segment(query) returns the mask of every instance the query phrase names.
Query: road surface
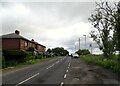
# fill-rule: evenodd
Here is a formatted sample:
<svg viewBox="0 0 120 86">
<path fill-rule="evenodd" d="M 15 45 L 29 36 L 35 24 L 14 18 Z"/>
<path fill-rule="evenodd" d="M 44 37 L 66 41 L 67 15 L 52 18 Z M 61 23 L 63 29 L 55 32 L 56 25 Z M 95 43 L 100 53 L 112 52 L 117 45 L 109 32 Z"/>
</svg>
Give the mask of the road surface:
<svg viewBox="0 0 120 86">
<path fill-rule="evenodd" d="M 3 86 L 9 84 L 13 84 L 11 85 L 17 86 L 25 84 L 43 86 L 43 84 L 46 85 L 52 84 L 56 86 L 62 86 L 66 85 L 71 84 L 70 86 L 78 85 L 83 84 L 112 84 L 112 86 L 118 86 L 119 83 L 120 85 L 120 81 L 118 75 L 113 73 L 110 71 L 100 67 L 88 64 L 87 64 L 80 59 L 72 59 L 69 57 L 58 57 L 45 62 L 33 65 L 29 67 L 24 68 L 20 70 L 4 74 L 3 75 Z"/>
<path fill-rule="evenodd" d="M 67 69 L 70 64 L 71 58 L 69 57 L 60 57 L 53 59 L 49 61 L 48 61 L 35 65 L 32 66 L 18 71 L 6 74 L 3 75 L 3 85 L 6 84 L 13 84 L 17 86 L 21 84 L 55 84 L 59 86 L 61 86 L 59 85 L 63 82 L 65 74 Z"/>
</svg>

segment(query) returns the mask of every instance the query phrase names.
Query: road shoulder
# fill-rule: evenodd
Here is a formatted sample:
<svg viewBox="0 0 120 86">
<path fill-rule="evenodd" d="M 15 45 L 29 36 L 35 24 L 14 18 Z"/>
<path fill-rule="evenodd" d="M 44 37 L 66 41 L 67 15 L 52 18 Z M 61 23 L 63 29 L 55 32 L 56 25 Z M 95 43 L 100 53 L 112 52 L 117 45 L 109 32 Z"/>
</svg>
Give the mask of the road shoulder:
<svg viewBox="0 0 120 86">
<path fill-rule="evenodd" d="M 68 73 L 67 74 L 67 78 L 66 78 L 64 83 L 67 84 L 120 84 L 120 80 L 118 80 L 119 78 L 118 79 L 118 74 L 114 73 L 110 70 L 103 68 L 102 67 L 91 64 L 88 64 L 83 61 L 80 59 L 72 59 L 71 62 L 71 66 Z"/>
</svg>

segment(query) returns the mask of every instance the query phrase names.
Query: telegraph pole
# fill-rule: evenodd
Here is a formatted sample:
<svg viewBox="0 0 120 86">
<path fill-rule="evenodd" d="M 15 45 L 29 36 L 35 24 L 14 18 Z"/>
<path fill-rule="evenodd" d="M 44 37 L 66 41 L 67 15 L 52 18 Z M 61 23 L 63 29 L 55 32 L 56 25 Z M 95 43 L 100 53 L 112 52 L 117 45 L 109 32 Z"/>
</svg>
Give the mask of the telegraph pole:
<svg viewBox="0 0 120 86">
<path fill-rule="evenodd" d="M 86 35 L 82 35 L 85 36 L 85 50 L 86 48 Z"/>
<path fill-rule="evenodd" d="M 92 44 L 89 45 L 91 49 L 91 55 L 92 53 Z"/>
<path fill-rule="evenodd" d="M 80 49 L 80 37 L 79 39 L 79 51 Z"/>
</svg>

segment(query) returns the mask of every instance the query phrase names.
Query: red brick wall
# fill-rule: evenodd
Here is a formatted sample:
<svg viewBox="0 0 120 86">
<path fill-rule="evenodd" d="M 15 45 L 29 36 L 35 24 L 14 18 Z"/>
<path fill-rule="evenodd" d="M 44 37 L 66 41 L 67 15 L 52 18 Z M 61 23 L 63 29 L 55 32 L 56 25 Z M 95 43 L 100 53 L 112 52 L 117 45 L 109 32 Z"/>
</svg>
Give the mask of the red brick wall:
<svg viewBox="0 0 120 86">
<path fill-rule="evenodd" d="M 28 41 L 21 39 L 20 40 L 20 50 L 26 50 L 30 47 L 30 43 Z"/>
<path fill-rule="evenodd" d="M 19 50 L 19 39 L 2 39 L 2 49 L 6 49 L 15 50 Z"/>
<path fill-rule="evenodd" d="M 45 48 L 43 46 L 37 45 L 38 52 L 45 53 Z"/>
<path fill-rule="evenodd" d="M 20 50 L 27 50 L 29 47 L 32 47 L 35 48 L 35 44 L 31 42 L 27 41 L 26 40 L 20 39 Z M 31 45 L 31 46 L 30 46 Z"/>
</svg>

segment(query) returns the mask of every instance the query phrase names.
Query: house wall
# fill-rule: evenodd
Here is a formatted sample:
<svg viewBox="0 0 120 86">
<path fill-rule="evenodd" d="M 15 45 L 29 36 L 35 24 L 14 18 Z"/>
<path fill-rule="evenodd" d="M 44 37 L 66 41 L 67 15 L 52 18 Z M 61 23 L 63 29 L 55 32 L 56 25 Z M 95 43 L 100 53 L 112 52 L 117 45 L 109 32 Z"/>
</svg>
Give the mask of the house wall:
<svg viewBox="0 0 120 86">
<path fill-rule="evenodd" d="M 29 41 L 22 39 L 2 39 L 2 49 L 16 50 L 26 50 L 30 47 L 32 47 L 38 50 L 39 53 L 44 53 L 46 48 L 42 46 Z"/>
<path fill-rule="evenodd" d="M 2 49 L 6 49 L 15 50 L 19 50 L 19 39 L 2 39 Z"/>
<path fill-rule="evenodd" d="M 36 48 L 35 47 L 36 45 L 32 42 L 22 39 L 20 39 L 20 50 L 26 50 L 30 47 Z"/>
<path fill-rule="evenodd" d="M 43 53 L 45 53 L 45 47 L 38 45 L 37 44 L 37 48 L 38 52 Z"/>
<path fill-rule="evenodd" d="M 20 39 L 20 50 L 27 50 L 30 46 L 30 42 L 26 40 L 22 39 Z"/>
</svg>

